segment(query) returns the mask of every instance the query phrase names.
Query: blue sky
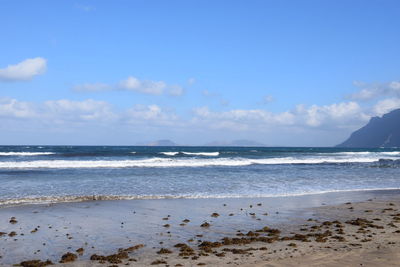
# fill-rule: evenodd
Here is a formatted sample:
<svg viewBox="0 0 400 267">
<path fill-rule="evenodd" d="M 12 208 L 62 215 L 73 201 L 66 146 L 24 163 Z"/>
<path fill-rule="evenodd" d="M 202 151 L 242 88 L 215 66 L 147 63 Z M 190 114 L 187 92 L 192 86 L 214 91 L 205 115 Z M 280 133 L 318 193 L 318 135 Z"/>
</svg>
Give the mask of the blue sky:
<svg viewBox="0 0 400 267">
<path fill-rule="evenodd" d="M 371 116 L 378 116 L 400 106 L 400 52 L 400 1 L 219 1 L 38 1 L 0 0 L 0 13 L 3 23 L 0 39 L 0 137 L 3 144 L 119 144 L 128 145 L 166 138 L 182 144 L 201 144 L 216 140 L 252 139 L 269 145 L 330 146 L 340 142 L 354 130 L 365 124 Z"/>
</svg>

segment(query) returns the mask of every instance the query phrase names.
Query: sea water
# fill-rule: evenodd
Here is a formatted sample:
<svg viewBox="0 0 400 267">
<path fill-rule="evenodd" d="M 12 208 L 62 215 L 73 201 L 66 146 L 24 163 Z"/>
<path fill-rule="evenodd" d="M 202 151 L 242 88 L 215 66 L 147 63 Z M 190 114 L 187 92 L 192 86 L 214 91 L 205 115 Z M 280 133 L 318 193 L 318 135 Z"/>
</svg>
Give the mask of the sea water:
<svg viewBox="0 0 400 267">
<path fill-rule="evenodd" d="M 400 189 L 400 149 L 368 149 L 264 147 L 155 147 L 133 146 L 0 146 L 0 206 L 18 204 L 78 201 L 96 199 L 149 199 L 172 198 L 222 198 L 290 196 L 331 192 L 385 189 Z"/>
</svg>

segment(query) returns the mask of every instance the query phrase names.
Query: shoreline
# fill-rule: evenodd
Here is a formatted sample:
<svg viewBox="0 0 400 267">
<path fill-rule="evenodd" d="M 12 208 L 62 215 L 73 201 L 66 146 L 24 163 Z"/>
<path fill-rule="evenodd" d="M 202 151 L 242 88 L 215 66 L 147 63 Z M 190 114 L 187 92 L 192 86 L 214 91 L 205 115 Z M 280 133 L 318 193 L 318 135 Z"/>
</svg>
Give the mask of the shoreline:
<svg viewBox="0 0 400 267">
<path fill-rule="evenodd" d="M 0 209 L 24 206 L 56 205 L 60 204 L 77 203 L 99 201 L 124 201 L 147 200 L 171 200 L 178 199 L 186 200 L 221 199 L 262 199 L 283 198 L 302 197 L 322 195 L 333 194 L 340 194 L 364 192 L 383 192 L 381 193 L 400 191 L 400 188 L 374 188 L 368 189 L 350 189 L 326 191 L 281 195 L 268 195 L 246 196 L 237 195 L 215 196 L 214 195 L 208 196 L 176 196 L 172 195 L 158 196 L 147 195 L 145 196 L 131 196 L 123 195 L 119 196 L 113 195 L 96 195 L 78 196 L 70 195 L 54 197 L 42 196 L 44 197 L 29 197 L 17 199 L 8 199 L 0 200 Z"/>
<path fill-rule="evenodd" d="M 65 203 L 25 205 L 0 208 L 0 232 L 7 233 L 0 237 L 0 264 L 9 265 L 32 259 L 50 260 L 56 264 L 66 252 L 78 255 L 77 260 L 70 264 L 77 266 L 94 266 L 101 263 L 89 260 L 92 255 L 111 255 L 117 253 L 119 248 L 132 248 L 127 252 L 129 258 L 134 258 L 137 262 L 121 259 L 123 264 L 130 263 L 135 266 L 146 266 L 151 264 L 153 259 L 159 259 L 173 265 L 180 264 L 187 266 L 203 263 L 214 266 L 239 263 L 243 265 L 251 259 L 253 264 L 266 264 L 278 261 L 289 261 L 303 254 L 320 253 L 322 248 L 315 250 L 321 243 L 311 240 L 311 243 L 292 240 L 267 242 L 253 241 L 247 244 L 223 245 L 212 248 L 220 257 L 211 252 L 206 253 L 198 246 L 205 241 L 220 242 L 224 238 L 255 238 L 251 233 L 264 228 L 279 229 L 280 234 L 278 239 L 290 236 L 294 233 L 303 234 L 308 231 L 300 231 L 301 226 L 313 222 L 314 226 L 327 221 L 341 220 L 344 229 L 358 235 L 352 225 L 347 225 L 345 221 L 356 219 L 355 216 L 364 217 L 373 224 L 381 223 L 372 219 L 379 219 L 386 222 L 391 217 L 385 213 L 379 213 L 391 202 L 394 206 L 388 208 L 400 207 L 400 190 L 380 190 L 376 191 L 357 191 L 286 197 L 253 198 L 126 200 L 76 202 Z M 173 248 L 177 243 L 183 243 L 194 249 L 195 254 L 186 259 L 179 255 L 179 248 Z M 322 253 L 335 253 L 334 245 L 346 244 L 327 236 L 327 241 L 331 247 Z M 387 236 L 383 233 L 374 232 L 381 240 L 393 238 L 400 242 L 400 234 Z M 390 241 L 396 244 L 379 244 L 395 250 L 391 254 L 399 252 L 396 241 Z M 157 254 L 162 248 L 174 253 Z M 269 232 L 258 232 L 260 237 L 268 237 Z M 352 212 L 346 207 L 346 202 L 352 202 Z M 363 249 L 372 249 L 364 245 L 375 241 L 362 242 Z M 349 252 L 359 251 L 359 247 L 350 247 Z M 13 216 L 17 222 L 14 224 L 8 222 Z M 83 247 L 82 256 L 75 251 Z M 315 247 L 311 249 L 304 246 L 312 243 Z M 201 227 L 205 222 L 209 223 L 210 227 Z M 328 230 L 337 229 L 330 224 Z M 16 236 L 8 236 L 13 230 Z M 137 245 L 141 248 L 131 249 Z M 377 218 L 369 218 L 374 214 Z M 201 256 L 202 252 L 209 256 Z M 324 224 L 321 229 L 326 229 Z"/>
</svg>

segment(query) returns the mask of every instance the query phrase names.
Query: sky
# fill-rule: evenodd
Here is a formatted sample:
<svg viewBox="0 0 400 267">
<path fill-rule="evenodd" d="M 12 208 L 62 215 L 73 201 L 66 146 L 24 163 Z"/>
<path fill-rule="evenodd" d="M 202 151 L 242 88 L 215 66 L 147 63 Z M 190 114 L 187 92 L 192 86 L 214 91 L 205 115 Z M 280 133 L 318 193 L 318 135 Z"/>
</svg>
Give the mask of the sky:
<svg viewBox="0 0 400 267">
<path fill-rule="evenodd" d="M 366 124 L 372 116 L 380 116 L 400 106 L 400 0 L 338 0 L 334 1 L 314 0 L 247 1 L 231 0 L 126 0 L 44 1 L 0 0 L 0 16 L 2 23 L 0 34 L 0 143 L 4 145 L 133 145 L 167 138 L 181 145 L 200 145 L 214 141 L 228 142 L 232 140 L 247 139 L 273 146 L 331 146 L 342 142 L 354 131 Z"/>
</svg>

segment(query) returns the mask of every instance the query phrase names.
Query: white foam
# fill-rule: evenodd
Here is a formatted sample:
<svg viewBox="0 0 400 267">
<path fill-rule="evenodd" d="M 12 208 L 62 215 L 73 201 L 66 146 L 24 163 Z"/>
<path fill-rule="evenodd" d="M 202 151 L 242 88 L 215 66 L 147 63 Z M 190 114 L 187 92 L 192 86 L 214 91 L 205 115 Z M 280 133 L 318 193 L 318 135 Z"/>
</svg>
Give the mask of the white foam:
<svg viewBox="0 0 400 267">
<path fill-rule="evenodd" d="M 174 156 L 179 154 L 179 152 L 162 152 L 158 153 L 161 154 L 169 156 Z"/>
<path fill-rule="evenodd" d="M 0 156 L 32 156 L 45 155 L 49 155 L 54 154 L 56 153 L 50 152 L 0 152 Z"/>
<path fill-rule="evenodd" d="M 345 155 L 369 155 L 373 152 L 336 152 L 338 153 L 334 153 L 332 154 Z M 325 153 L 321 153 L 319 154 L 323 154 Z"/>
<path fill-rule="evenodd" d="M 139 160 L 87 160 L 83 161 L 75 160 L 48 160 L 26 161 L 0 161 L 0 169 L 24 169 L 47 168 L 121 168 L 144 167 L 196 167 L 219 166 L 244 166 L 256 164 L 265 165 L 292 164 L 310 164 L 333 163 L 367 163 L 376 162 L 381 158 L 373 157 L 358 157 L 349 158 L 327 157 L 303 158 L 283 157 L 285 158 L 268 158 L 260 159 L 238 158 L 226 158 L 204 159 L 188 159 L 182 158 L 178 159 L 166 158 L 154 158 Z M 387 157 L 385 159 L 397 159 Z"/>
<path fill-rule="evenodd" d="M 392 152 L 382 152 L 382 154 L 389 155 L 400 155 L 400 152 L 398 151 L 394 151 Z"/>
<path fill-rule="evenodd" d="M 143 200 L 166 199 L 218 199 L 241 198 L 265 198 L 288 197 L 294 197 L 332 193 L 360 192 L 369 191 L 381 191 L 400 190 L 398 187 L 383 187 L 381 188 L 378 187 L 374 188 L 365 188 L 343 189 L 321 190 L 313 190 L 300 192 L 269 194 L 209 194 L 205 193 L 191 194 L 167 195 L 97 195 L 75 196 L 47 196 L 25 197 L 10 199 L 0 199 L 0 206 L 6 206 L 30 204 L 40 204 L 57 203 L 74 202 L 97 201 L 126 200 Z"/>
<path fill-rule="evenodd" d="M 219 156 L 219 152 L 182 152 L 182 154 L 188 155 L 201 156 Z"/>
</svg>

